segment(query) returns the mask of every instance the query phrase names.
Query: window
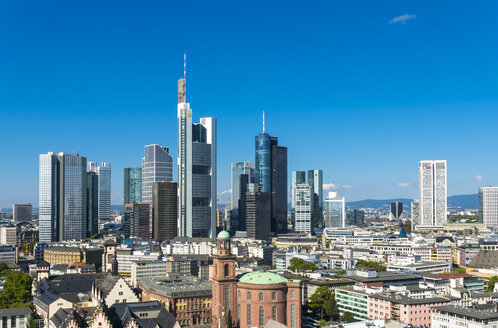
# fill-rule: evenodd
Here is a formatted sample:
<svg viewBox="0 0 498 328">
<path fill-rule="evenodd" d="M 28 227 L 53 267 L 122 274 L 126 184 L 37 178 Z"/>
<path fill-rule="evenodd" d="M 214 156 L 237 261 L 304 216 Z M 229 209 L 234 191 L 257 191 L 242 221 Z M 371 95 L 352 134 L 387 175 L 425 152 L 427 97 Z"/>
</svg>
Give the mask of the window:
<svg viewBox="0 0 498 328">
<path fill-rule="evenodd" d="M 264 326 L 264 310 L 263 306 L 260 306 L 259 309 L 259 326 Z"/>
<path fill-rule="evenodd" d="M 120 290 L 119 295 L 122 296 L 123 294 L 122 290 L 121 292 Z"/>
<path fill-rule="evenodd" d="M 272 309 L 272 319 L 275 321 L 277 321 L 277 307 L 274 306 Z"/>
<path fill-rule="evenodd" d="M 295 297 L 295 292 L 293 289 L 291 292 L 291 299 L 294 299 Z"/>
<path fill-rule="evenodd" d="M 295 309 L 295 305 L 291 305 L 291 328 L 296 328 L 296 324 Z"/>
<path fill-rule="evenodd" d="M 260 291 L 259 296 L 259 300 L 262 301 L 264 300 L 263 292 L 262 294 Z"/>
<path fill-rule="evenodd" d="M 277 297 L 276 292 L 273 292 L 272 295 L 272 300 L 277 300 Z"/>
<path fill-rule="evenodd" d="M 240 315 L 241 313 L 240 308 L 240 304 L 237 304 L 237 312 L 239 320 L 240 320 Z"/>
<path fill-rule="evenodd" d="M 226 264 L 225 263 L 224 270 L 225 277 L 229 276 L 229 266 L 230 265 Z"/>
<path fill-rule="evenodd" d="M 251 300 L 251 294 L 249 291 L 247 294 L 247 300 Z"/>
<path fill-rule="evenodd" d="M 227 312 L 230 308 L 230 301 L 229 297 L 230 295 L 229 286 L 225 286 L 225 298 L 226 306 L 226 310 Z"/>
<path fill-rule="evenodd" d="M 251 324 L 251 305 L 249 304 L 247 304 L 247 326 L 250 326 Z"/>
<path fill-rule="evenodd" d="M 241 293 L 239 290 L 237 293 L 238 295 L 239 300 L 241 297 Z"/>
</svg>

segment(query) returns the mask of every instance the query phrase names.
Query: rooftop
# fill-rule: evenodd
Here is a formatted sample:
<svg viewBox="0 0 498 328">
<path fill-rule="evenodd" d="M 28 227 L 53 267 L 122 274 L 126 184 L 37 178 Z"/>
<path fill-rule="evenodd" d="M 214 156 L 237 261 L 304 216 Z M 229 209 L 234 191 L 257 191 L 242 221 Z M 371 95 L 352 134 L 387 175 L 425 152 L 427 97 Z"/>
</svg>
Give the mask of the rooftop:
<svg viewBox="0 0 498 328">
<path fill-rule="evenodd" d="M 261 270 L 263 271 L 254 271 L 247 273 L 243 275 L 239 278 L 239 283 L 259 285 L 283 284 L 289 282 L 289 280 L 277 274 L 267 271 Z"/>
<path fill-rule="evenodd" d="M 443 306 L 435 307 L 434 310 L 447 313 L 452 314 L 460 315 L 480 320 L 487 320 L 494 319 L 498 320 L 498 312 L 494 311 L 481 310 L 473 308 L 452 305 Z"/>
<path fill-rule="evenodd" d="M 160 278 L 145 278 L 141 279 L 139 285 L 141 289 L 144 289 L 154 293 L 172 298 L 183 297 L 188 294 L 190 296 L 212 296 L 212 283 L 194 276 L 179 276 L 171 275 L 171 276 Z"/>
</svg>

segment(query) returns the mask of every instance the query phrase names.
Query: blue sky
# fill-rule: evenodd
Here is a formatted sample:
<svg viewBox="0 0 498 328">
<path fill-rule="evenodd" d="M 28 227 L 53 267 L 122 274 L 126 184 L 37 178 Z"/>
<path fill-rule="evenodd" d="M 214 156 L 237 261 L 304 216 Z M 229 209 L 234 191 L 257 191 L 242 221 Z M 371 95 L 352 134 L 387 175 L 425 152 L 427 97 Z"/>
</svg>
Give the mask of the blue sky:
<svg viewBox="0 0 498 328">
<path fill-rule="evenodd" d="M 112 162 L 112 203 L 119 204 L 122 198 L 123 167 L 139 167 L 144 145 L 154 143 L 171 147 L 176 162 L 176 80 L 183 75 L 183 53 L 187 51 L 187 94 L 196 121 L 203 116 L 218 117 L 218 188 L 223 202 L 230 187 L 230 162 L 254 160 L 254 136 L 261 131 L 261 110 L 267 110 L 267 130 L 289 149 L 289 171 L 321 168 L 324 172 L 324 183 L 335 188 L 349 200 L 372 198 L 417 197 L 418 161 L 424 159 L 448 159 L 448 195 L 474 193 L 480 185 L 498 185 L 496 141 L 498 137 L 498 3 L 494 1 L 232 1 L 34 1 L 4 0 L 0 5 L 0 207 L 10 207 L 13 202 L 38 202 L 38 154 L 50 151 L 75 151 L 91 160 Z"/>
</svg>

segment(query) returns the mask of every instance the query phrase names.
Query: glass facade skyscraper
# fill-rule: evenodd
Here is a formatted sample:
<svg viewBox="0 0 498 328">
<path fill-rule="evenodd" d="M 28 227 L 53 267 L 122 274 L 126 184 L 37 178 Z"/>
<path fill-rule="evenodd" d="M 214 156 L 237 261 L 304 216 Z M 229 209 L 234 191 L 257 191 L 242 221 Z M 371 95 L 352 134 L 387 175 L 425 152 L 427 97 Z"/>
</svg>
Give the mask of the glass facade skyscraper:
<svg viewBox="0 0 498 328">
<path fill-rule="evenodd" d="M 87 237 L 93 236 L 98 233 L 98 175 L 94 172 L 87 172 Z"/>
<path fill-rule="evenodd" d="M 142 168 L 124 168 L 124 204 L 130 204 L 137 203 L 137 204 L 142 202 Z"/>
<path fill-rule="evenodd" d="M 297 184 L 293 191 L 295 202 L 295 211 L 294 228 L 296 232 L 307 233 L 312 233 L 312 187 L 308 184 Z"/>
<path fill-rule="evenodd" d="M 479 221 L 485 225 L 494 228 L 498 226 L 498 187 L 481 187 L 479 190 Z"/>
<path fill-rule="evenodd" d="M 345 228 L 345 221 L 346 217 L 345 210 L 345 199 L 338 197 L 336 192 L 329 192 L 329 196 L 325 199 L 325 228 L 337 227 L 341 228 Z"/>
<path fill-rule="evenodd" d="M 256 176 L 259 192 L 271 192 L 271 182 L 272 170 L 271 166 L 272 162 L 272 157 L 271 153 L 272 149 L 272 137 L 267 133 L 261 133 L 255 137 L 255 158 Z"/>
<path fill-rule="evenodd" d="M 74 153 L 50 153 L 40 155 L 39 178 L 39 201 L 40 215 L 39 219 L 40 231 L 40 242 L 50 242 L 62 240 L 70 240 L 74 239 L 78 240 L 86 238 L 87 230 L 87 187 L 86 158 Z"/>
<path fill-rule="evenodd" d="M 420 204 L 419 209 L 419 222 L 421 226 L 436 226 L 441 227 L 446 223 L 447 215 L 447 164 L 446 160 L 428 160 L 428 161 L 419 161 L 419 200 Z"/>
<path fill-rule="evenodd" d="M 100 166 L 94 161 L 88 161 L 88 172 L 93 172 L 97 174 L 98 178 L 98 218 L 104 220 L 110 220 L 111 216 L 111 167 L 110 163 L 103 162 Z"/>
<path fill-rule="evenodd" d="M 170 155 L 168 147 L 163 147 L 157 144 L 154 144 L 145 146 L 144 155 L 142 159 L 142 184 L 141 203 L 152 204 L 152 195 L 153 183 L 163 181 L 168 182 L 172 181 L 172 156 Z"/>
</svg>

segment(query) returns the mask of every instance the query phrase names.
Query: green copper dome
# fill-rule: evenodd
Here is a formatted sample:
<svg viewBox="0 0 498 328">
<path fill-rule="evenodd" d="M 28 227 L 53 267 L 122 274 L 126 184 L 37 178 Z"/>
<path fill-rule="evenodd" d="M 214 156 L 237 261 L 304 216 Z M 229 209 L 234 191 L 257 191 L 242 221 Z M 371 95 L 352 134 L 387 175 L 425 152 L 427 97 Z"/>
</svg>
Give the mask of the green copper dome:
<svg viewBox="0 0 498 328">
<path fill-rule="evenodd" d="M 217 239 L 230 239 L 230 234 L 226 231 L 222 230 L 224 231 L 222 231 L 217 235 Z"/>
<path fill-rule="evenodd" d="M 281 284 L 289 282 L 289 280 L 277 274 L 266 271 L 253 271 L 242 276 L 239 280 L 240 283 L 260 285 Z"/>
</svg>

